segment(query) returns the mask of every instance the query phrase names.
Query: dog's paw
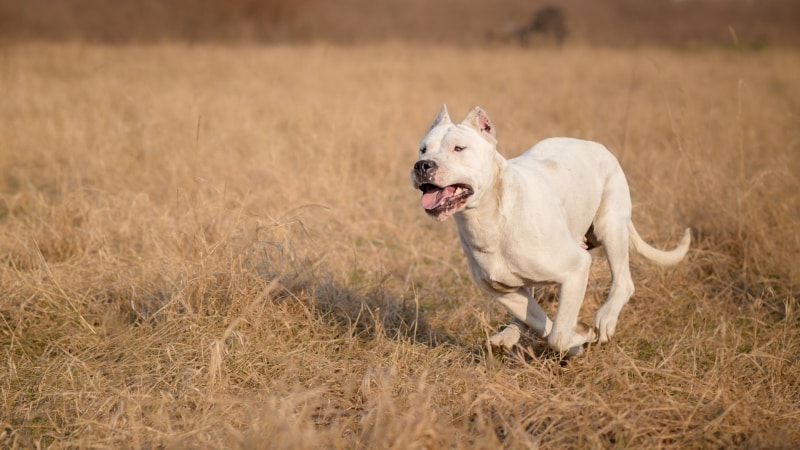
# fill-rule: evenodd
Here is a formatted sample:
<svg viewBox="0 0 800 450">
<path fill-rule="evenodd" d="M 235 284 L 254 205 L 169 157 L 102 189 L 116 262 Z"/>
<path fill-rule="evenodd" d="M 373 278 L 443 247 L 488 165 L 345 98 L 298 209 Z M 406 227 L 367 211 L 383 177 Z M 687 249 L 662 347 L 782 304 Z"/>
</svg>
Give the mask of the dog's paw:
<svg viewBox="0 0 800 450">
<path fill-rule="evenodd" d="M 583 346 L 576 346 L 571 348 L 563 354 L 563 358 L 567 359 L 579 356 L 583 353 Z"/>
<path fill-rule="evenodd" d="M 591 326 L 579 321 L 575 328 L 577 333 L 585 337 L 585 343 L 594 343 L 598 341 L 599 337 L 599 332 L 597 327 Z"/>
<path fill-rule="evenodd" d="M 489 339 L 489 344 L 494 347 L 509 350 L 518 343 L 521 337 L 521 332 L 518 326 L 511 324 L 506 327 L 501 331 L 493 335 Z"/>
<path fill-rule="evenodd" d="M 568 357 L 577 355 L 581 353 L 583 344 L 598 342 L 598 333 L 596 328 L 582 323 L 578 323 L 571 332 L 553 332 L 548 337 L 548 344 L 554 350 Z"/>
<path fill-rule="evenodd" d="M 604 313 L 601 308 L 595 316 L 594 324 L 594 328 L 597 332 L 597 342 L 602 343 L 608 343 L 613 335 L 614 335 L 617 324 L 617 315 L 613 314 Z"/>
</svg>

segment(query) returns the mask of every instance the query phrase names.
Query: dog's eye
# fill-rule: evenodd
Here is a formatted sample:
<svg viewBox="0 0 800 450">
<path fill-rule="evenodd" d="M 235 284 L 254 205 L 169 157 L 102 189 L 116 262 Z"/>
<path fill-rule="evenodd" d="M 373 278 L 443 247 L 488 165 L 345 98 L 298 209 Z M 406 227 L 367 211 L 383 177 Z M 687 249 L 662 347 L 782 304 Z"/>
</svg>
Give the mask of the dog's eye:
<svg viewBox="0 0 800 450">
<path fill-rule="evenodd" d="M 459 152 L 463 151 L 466 147 L 462 146 L 455 146 L 454 149 L 454 151 Z"/>
<path fill-rule="evenodd" d="M 425 146 L 421 147 L 419 151 L 421 154 L 425 154 L 427 150 L 427 148 L 428 147 Z"/>
</svg>

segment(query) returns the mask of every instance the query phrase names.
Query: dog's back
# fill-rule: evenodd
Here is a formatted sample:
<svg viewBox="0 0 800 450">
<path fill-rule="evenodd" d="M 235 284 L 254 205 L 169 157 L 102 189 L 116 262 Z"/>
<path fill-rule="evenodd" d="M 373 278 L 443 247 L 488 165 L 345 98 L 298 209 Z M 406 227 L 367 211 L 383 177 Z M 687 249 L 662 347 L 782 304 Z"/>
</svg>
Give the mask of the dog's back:
<svg viewBox="0 0 800 450">
<path fill-rule="evenodd" d="M 510 165 L 522 168 L 535 170 L 556 186 L 563 184 L 565 189 L 574 190 L 575 182 L 586 183 L 592 180 L 599 182 L 604 178 L 615 174 L 619 174 L 624 177 L 622 170 L 615 156 L 604 146 L 595 142 L 571 138 L 557 137 L 541 141 L 517 157 L 509 160 Z M 606 177 L 596 177 L 597 172 L 604 173 Z"/>
</svg>

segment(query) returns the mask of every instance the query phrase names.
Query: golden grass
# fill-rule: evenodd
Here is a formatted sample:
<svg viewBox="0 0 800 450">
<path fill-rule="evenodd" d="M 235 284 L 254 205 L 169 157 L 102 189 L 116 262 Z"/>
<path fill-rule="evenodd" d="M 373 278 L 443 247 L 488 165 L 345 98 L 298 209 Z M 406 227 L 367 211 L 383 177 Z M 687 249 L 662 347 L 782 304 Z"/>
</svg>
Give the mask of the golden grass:
<svg viewBox="0 0 800 450">
<path fill-rule="evenodd" d="M 676 448 L 795 447 L 800 441 L 800 348 L 799 280 L 800 170 L 800 56 L 790 51 L 678 53 L 646 48 L 635 52 L 574 48 L 561 52 L 493 48 L 476 50 L 388 45 L 356 47 L 88 46 L 63 44 L 8 46 L 0 59 L 0 303 L 3 358 L 0 381 L 4 447 L 190 448 Z M 618 155 L 631 183 L 637 225 L 644 238 L 664 248 L 674 245 L 684 226 L 693 226 L 695 241 L 688 260 L 665 271 L 633 259 L 637 294 L 623 312 L 615 340 L 564 363 L 548 353 L 539 339 L 526 339 L 527 352 L 519 358 L 488 354 L 484 339 L 508 320 L 508 315 L 471 284 L 452 224 L 435 223 L 424 216 L 408 178 L 417 143 L 443 101 L 457 117 L 479 103 L 497 124 L 502 153 L 512 157 L 543 137 L 562 135 L 598 140 Z M 588 320 L 605 295 L 610 277 L 602 261 L 597 261 L 582 315 Z M 555 291 L 545 289 L 540 300 L 552 313 Z"/>
</svg>

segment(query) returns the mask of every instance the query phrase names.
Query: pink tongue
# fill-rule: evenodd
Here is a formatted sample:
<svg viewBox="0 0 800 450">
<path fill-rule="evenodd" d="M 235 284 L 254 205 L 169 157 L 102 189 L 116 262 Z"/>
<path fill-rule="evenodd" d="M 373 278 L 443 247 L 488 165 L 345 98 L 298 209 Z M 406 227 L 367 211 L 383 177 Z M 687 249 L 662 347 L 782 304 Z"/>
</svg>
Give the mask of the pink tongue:
<svg viewBox="0 0 800 450">
<path fill-rule="evenodd" d="M 433 190 L 424 193 L 421 200 L 423 208 L 427 210 L 435 209 L 453 195 L 456 189 L 454 186 L 448 186 L 444 188 Z"/>
</svg>

